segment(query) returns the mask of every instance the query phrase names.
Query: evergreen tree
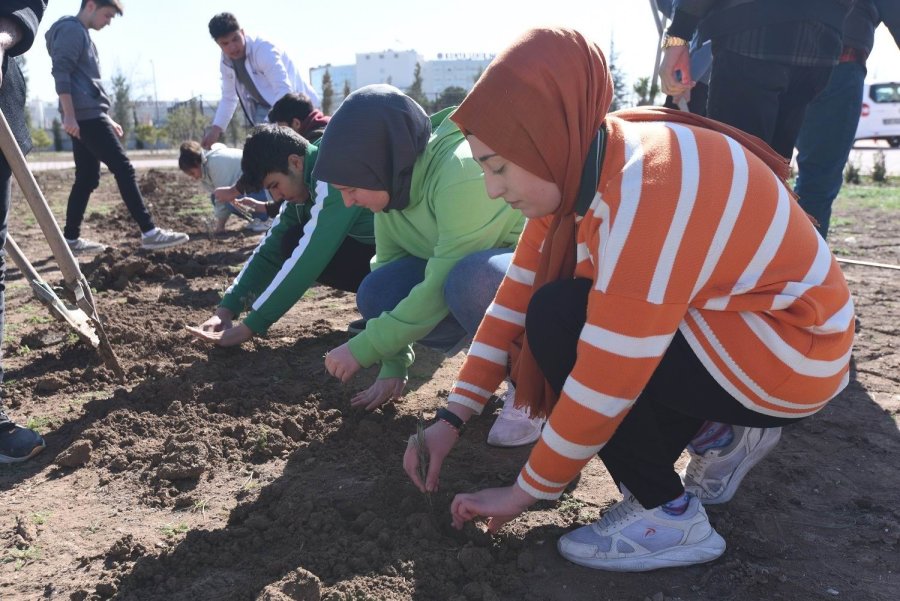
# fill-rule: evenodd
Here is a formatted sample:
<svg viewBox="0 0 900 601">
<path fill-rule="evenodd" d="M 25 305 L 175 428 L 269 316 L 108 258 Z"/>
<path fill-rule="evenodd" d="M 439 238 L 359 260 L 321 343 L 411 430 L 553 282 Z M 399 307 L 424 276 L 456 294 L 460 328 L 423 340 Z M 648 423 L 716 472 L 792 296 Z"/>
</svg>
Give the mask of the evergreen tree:
<svg viewBox="0 0 900 601">
<path fill-rule="evenodd" d="M 626 82 L 626 74 L 618 68 L 617 64 L 618 56 L 614 49 L 614 43 L 611 41 L 610 52 L 608 58 L 608 65 L 612 76 L 613 90 L 613 97 L 609 111 L 614 111 L 627 107 L 628 93 Z"/>
<path fill-rule="evenodd" d="M 656 97 L 659 93 L 659 89 L 656 81 L 655 80 L 651 88 L 650 82 L 650 77 L 643 77 L 638 79 L 636 83 L 633 86 L 634 93 L 636 94 L 638 106 L 643 106 L 654 105 Z"/>
<path fill-rule="evenodd" d="M 348 80 L 345 80 L 344 83 L 342 94 L 342 99 L 346 99 L 346 97 L 350 95 L 351 91 L 350 85 Z"/>
<path fill-rule="evenodd" d="M 112 78 L 111 81 L 113 92 L 113 120 L 117 122 L 123 129 L 123 138 L 127 139 L 128 132 L 131 128 L 129 126 L 129 118 L 132 112 L 133 104 L 131 98 L 131 86 L 126 77 L 121 72 L 117 72 Z"/>
<path fill-rule="evenodd" d="M 198 109 L 199 102 L 194 98 L 170 110 L 165 128 L 165 134 L 171 140 L 178 142 L 191 139 L 198 140 L 202 136 L 204 131 L 210 124 L 211 118 Z M 232 123 L 239 120 L 231 119 Z"/>
<path fill-rule="evenodd" d="M 37 149 L 44 149 L 50 147 L 52 143 L 51 138 L 43 128 L 35 128 L 31 130 L 31 135 L 33 146 Z"/>
<path fill-rule="evenodd" d="M 58 118 L 54 118 L 52 122 L 52 132 L 53 144 L 54 150 L 58 152 L 63 150 L 63 143 L 62 126 L 60 121 Z"/>
<path fill-rule="evenodd" d="M 421 65 L 417 62 L 414 69 L 414 80 L 410 87 L 406 89 L 406 94 L 424 108 L 427 112 L 429 108 L 427 99 L 423 92 L 423 79 L 421 73 Z"/>
<path fill-rule="evenodd" d="M 456 106 L 460 104 L 466 96 L 467 92 L 464 88 L 457 86 L 450 86 L 445 88 L 435 101 L 432 107 L 433 112 L 437 112 L 451 106 Z"/>
<path fill-rule="evenodd" d="M 330 115 L 332 111 L 334 102 L 334 92 L 331 74 L 327 68 L 322 78 L 322 86 L 321 109 L 325 115 Z"/>
</svg>

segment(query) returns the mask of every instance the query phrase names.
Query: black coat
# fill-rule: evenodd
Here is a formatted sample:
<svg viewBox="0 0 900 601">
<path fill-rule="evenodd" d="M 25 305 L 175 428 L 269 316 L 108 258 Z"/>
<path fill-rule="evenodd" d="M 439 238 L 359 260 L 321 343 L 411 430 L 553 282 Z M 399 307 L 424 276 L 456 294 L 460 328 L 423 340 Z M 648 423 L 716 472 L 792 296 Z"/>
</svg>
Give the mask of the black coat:
<svg viewBox="0 0 900 601">
<path fill-rule="evenodd" d="M 21 41 L 5 53 L 2 65 L 3 81 L 0 87 L 0 106 L 23 152 L 31 150 L 31 139 L 26 125 L 25 112 L 26 89 L 24 77 L 15 57 L 27 51 L 33 44 L 39 24 L 47 5 L 47 0 L 3 0 L 0 4 L 0 16 L 10 18 L 18 22 L 23 34 Z"/>
</svg>

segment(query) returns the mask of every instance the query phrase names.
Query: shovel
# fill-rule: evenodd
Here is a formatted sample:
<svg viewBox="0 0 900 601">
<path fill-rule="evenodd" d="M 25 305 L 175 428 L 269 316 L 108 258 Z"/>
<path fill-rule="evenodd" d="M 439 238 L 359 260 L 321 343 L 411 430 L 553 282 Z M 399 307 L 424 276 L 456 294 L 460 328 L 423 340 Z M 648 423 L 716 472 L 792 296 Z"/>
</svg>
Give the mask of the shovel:
<svg viewBox="0 0 900 601">
<path fill-rule="evenodd" d="M 87 335 L 88 340 L 96 339 L 96 343 L 92 342 L 104 363 L 115 373 L 121 383 L 125 383 L 125 374 L 110 344 L 96 310 L 90 287 L 70 249 L 65 241 L 47 202 L 35 180 L 13 135 L 4 114 L 0 110 L 0 147 L 46 239 L 62 273 L 66 288 L 72 291 L 77 307 L 88 320 L 82 327 L 74 327 L 80 337 L 92 328 L 94 336 Z M 27 265 L 23 271 L 42 303 L 57 307 L 50 312 L 71 326 L 68 316 L 77 324 L 81 317 L 71 311 L 40 278 L 12 239 L 8 239 L 14 260 L 19 267 Z M 16 258 L 16 254 L 24 261 L 21 265 Z M 80 331 L 83 326 L 86 332 Z"/>
</svg>

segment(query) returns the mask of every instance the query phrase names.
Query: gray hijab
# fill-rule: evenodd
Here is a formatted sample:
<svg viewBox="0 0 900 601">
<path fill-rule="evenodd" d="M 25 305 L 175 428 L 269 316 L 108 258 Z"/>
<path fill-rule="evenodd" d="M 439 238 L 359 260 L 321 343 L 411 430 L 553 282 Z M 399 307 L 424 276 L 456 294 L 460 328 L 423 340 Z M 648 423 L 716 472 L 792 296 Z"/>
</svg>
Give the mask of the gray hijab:
<svg viewBox="0 0 900 601">
<path fill-rule="evenodd" d="M 430 119 L 418 104 L 395 87 L 383 83 L 364 87 L 347 96 L 330 120 L 320 141 L 318 154 L 312 174 L 313 179 L 335 185 L 357 187 L 365 189 L 387 191 L 390 197 L 386 210 L 406 208 L 410 201 L 410 191 L 413 168 L 417 158 L 425 149 L 431 133 Z"/>
</svg>

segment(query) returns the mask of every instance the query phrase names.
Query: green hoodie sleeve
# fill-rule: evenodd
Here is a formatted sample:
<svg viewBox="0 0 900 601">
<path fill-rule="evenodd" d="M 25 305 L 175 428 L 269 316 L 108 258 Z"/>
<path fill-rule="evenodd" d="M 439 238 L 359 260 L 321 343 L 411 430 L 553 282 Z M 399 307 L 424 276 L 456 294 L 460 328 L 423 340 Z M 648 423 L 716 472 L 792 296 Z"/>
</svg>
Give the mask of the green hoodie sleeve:
<svg viewBox="0 0 900 601">
<path fill-rule="evenodd" d="M 458 260 L 476 251 L 506 246 L 511 230 L 521 229 L 521 217 L 501 200 L 491 200 L 486 195 L 480 168 L 472 161 L 447 161 L 438 176 L 432 178 L 432 186 L 426 184 L 424 193 L 438 227 L 438 239 L 432 255 L 427 262 L 424 278 L 393 310 L 369 321 L 364 331 L 349 341 L 350 351 L 363 367 L 368 367 L 381 359 L 383 365 L 378 378 L 404 377 L 413 357 L 409 345 L 426 335 L 449 313 L 443 294 L 443 287 L 449 273 Z M 384 238 L 377 236 L 377 245 L 381 248 Z"/>
<path fill-rule="evenodd" d="M 242 322 L 257 334 L 263 334 L 296 303 L 316 280 L 331 260 L 357 220 L 364 218 L 364 209 L 357 207 L 346 208 L 339 192 L 320 181 L 316 186 L 314 203 L 306 220 L 300 220 L 298 206 L 286 203 L 276 222 L 227 293 L 221 305 L 234 311 L 244 307 L 243 299 L 252 299 L 252 309 Z M 282 238 L 291 225 L 302 223 L 302 234 L 290 257 L 285 259 L 282 254 Z"/>
</svg>

